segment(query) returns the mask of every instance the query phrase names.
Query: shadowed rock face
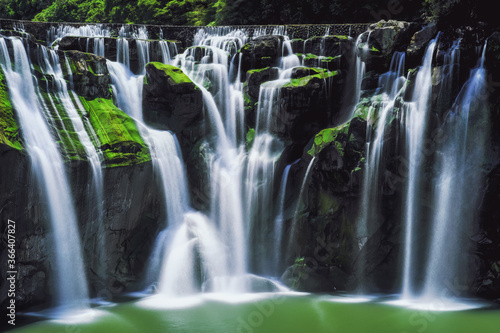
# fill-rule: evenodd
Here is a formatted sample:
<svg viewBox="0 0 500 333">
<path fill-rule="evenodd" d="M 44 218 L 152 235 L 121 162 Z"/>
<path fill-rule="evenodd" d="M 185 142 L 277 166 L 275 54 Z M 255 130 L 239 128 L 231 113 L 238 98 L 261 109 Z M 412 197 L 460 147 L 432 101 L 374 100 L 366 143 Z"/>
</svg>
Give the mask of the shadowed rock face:
<svg viewBox="0 0 500 333">
<path fill-rule="evenodd" d="M 243 72 L 253 69 L 258 69 L 272 66 L 276 66 L 280 56 L 281 56 L 281 48 L 284 37 L 283 36 L 267 35 L 263 36 L 255 37 L 242 47 L 241 51 L 242 53 L 242 62 L 241 66 Z"/>
<path fill-rule="evenodd" d="M 106 59 L 103 57 L 97 56 L 93 54 L 76 51 L 69 51 L 64 53 L 68 58 L 71 68 L 74 87 L 74 91 L 80 96 L 92 99 L 101 97 L 104 98 L 111 98 L 111 89 L 110 85 L 111 81 L 106 64 Z"/>
<path fill-rule="evenodd" d="M 166 65 L 159 63 L 151 63 L 146 66 L 146 73 L 143 91 L 143 110 L 145 122 L 152 126 L 161 129 L 169 129 L 176 133 L 181 131 L 192 124 L 201 119 L 203 107 L 202 96 L 202 92 L 180 69 L 170 65 Z"/>
</svg>

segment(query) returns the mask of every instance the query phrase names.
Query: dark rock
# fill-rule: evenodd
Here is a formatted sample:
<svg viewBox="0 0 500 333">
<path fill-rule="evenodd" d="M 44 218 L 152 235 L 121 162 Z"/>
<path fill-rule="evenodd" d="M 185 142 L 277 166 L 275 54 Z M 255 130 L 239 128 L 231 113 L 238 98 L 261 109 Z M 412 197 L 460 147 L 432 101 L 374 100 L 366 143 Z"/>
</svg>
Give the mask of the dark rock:
<svg viewBox="0 0 500 333">
<path fill-rule="evenodd" d="M 332 56 L 344 55 L 348 58 L 351 54 L 354 44 L 354 40 L 352 37 L 344 36 L 316 36 L 304 41 L 303 50 L 297 52 L 307 54 L 307 53 L 314 54 L 320 56 Z"/>
<path fill-rule="evenodd" d="M 296 79 L 280 88 L 277 100 L 279 107 L 277 111 L 272 114 L 271 127 L 271 131 L 286 140 L 290 140 L 296 142 L 306 142 L 315 133 L 321 128 L 330 123 L 334 113 L 333 98 L 337 95 L 336 78 L 337 72 L 321 73 Z"/>
<path fill-rule="evenodd" d="M 265 82 L 274 80 L 278 78 L 278 68 L 274 67 L 265 67 L 267 68 L 252 70 L 248 71 L 246 81 L 243 88 L 243 91 L 245 99 L 245 123 L 250 127 L 254 127 L 255 123 L 257 103 L 259 98 L 260 85 Z"/>
<path fill-rule="evenodd" d="M 316 261 L 312 258 L 302 258 L 297 260 L 293 266 L 288 267 L 282 276 L 281 281 L 287 286 L 297 291 L 320 292 L 327 292 L 335 290 L 334 286 L 328 278 L 328 270 L 324 267 L 318 267 Z"/>
<path fill-rule="evenodd" d="M 368 52 L 361 52 L 363 59 L 367 67 L 367 71 L 376 70 L 379 74 L 388 71 L 392 55 L 396 51 L 405 51 L 409 43 L 412 36 L 419 28 L 418 24 L 400 21 L 391 20 L 387 21 L 383 20 L 369 26 L 369 30 L 360 36 L 360 43 L 358 47 L 363 48 L 368 43 L 367 48 Z"/>
<path fill-rule="evenodd" d="M 411 41 L 407 49 L 407 53 L 408 61 L 411 67 L 412 67 L 420 63 L 428 44 L 432 39 L 436 37 L 437 32 L 437 28 L 434 23 L 430 23 L 418 31 L 412 36 Z"/>
<path fill-rule="evenodd" d="M 144 82 L 143 99 L 143 108 L 144 120 L 150 125 L 160 129 L 169 129 L 176 133 L 181 131 L 187 127 L 192 125 L 197 121 L 201 120 L 203 112 L 202 91 L 178 68 L 170 65 L 166 65 L 159 63 L 149 63 L 146 67 L 146 74 Z"/>
<path fill-rule="evenodd" d="M 242 58 L 241 68 L 243 73 L 245 73 L 251 69 L 258 69 L 273 66 L 277 66 L 279 58 L 281 55 L 281 47 L 284 37 L 282 36 L 270 35 L 266 35 L 253 38 L 241 48 Z"/>
<path fill-rule="evenodd" d="M 491 76 L 491 82 L 500 82 L 500 32 L 496 32 L 489 36 L 488 38 L 485 56 L 485 66 L 488 72 Z"/>
<path fill-rule="evenodd" d="M 105 58 L 92 54 L 75 51 L 68 51 L 64 53 L 67 56 L 72 74 L 73 86 L 74 91 L 79 95 L 90 99 L 94 99 L 99 97 L 106 98 L 111 98 L 111 79 L 107 67 Z"/>
</svg>

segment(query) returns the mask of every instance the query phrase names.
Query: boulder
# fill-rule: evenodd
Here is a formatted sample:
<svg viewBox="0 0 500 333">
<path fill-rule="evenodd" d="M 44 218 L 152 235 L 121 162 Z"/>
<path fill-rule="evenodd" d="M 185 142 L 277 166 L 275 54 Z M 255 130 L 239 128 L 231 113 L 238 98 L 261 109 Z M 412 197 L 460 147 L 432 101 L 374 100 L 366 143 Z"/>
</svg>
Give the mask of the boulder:
<svg viewBox="0 0 500 333">
<path fill-rule="evenodd" d="M 111 79 L 107 67 L 105 58 L 93 54 L 76 51 L 68 51 L 64 53 L 67 57 L 71 72 L 75 92 L 80 96 L 91 99 L 100 98 L 111 98 Z"/>
<path fill-rule="evenodd" d="M 413 35 L 419 28 L 418 24 L 401 21 L 390 20 L 388 21 L 382 20 L 374 24 L 370 25 L 368 31 L 360 35 L 358 47 L 365 50 L 364 52 L 360 50 L 363 59 L 366 63 L 367 71 L 374 70 L 380 73 L 388 71 L 392 55 L 396 51 L 405 51 Z"/>
<path fill-rule="evenodd" d="M 334 106 L 332 105 L 336 87 L 336 77 L 339 72 L 322 72 L 319 70 L 316 74 L 294 79 L 280 88 L 278 100 L 279 106 L 278 110 L 272 114 L 271 125 L 271 132 L 286 140 L 296 142 L 305 142 L 322 127 L 331 122 Z"/>
<path fill-rule="evenodd" d="M 354 39 L 348 36 L 332 35 L 333 36 L 327 35 L 329 36 L 316 36 L 308 39 L 304 41 L 303 53 L 311 53 L 320 56 L 335 56 L 344 54 L 344 53 L 352 51 L 354 44 Z"/>
<path fill-rule="evenodd" d="M 278 65 L 279 58 L 281 55 L 281 47 L 284 37 L 276 35 L 266 35 L 253 38 L 241 48 L 242 57 L 241 64 L 242 72 L 245 73 L 251 69 L 258 69 Z"/>
<path fill-rule="evenodd" d="M 243 88 L 245 108 L 245 121 L 248 126 L 253 127 L 255 126 L 256 109 L 259 98 L 259 93 L 261 84 L 265 82 L 274 80 L 278 78 L 278 68 L 274 67 L 265 67 L 267 68 L 259 69 L 249 70 L 246 75 L 246 80 Z"/>
<path fill-rule="evenodd" d="M 410 65 L 412 66 L 421 61 L 426 49 L 428 44 L 432 39 L 436 37 L 437 31 L 437 27 L 434 23 L 430 23 L 418 31 L 414 33 L 412 37 L 408 47 L 406 51 L 409 59 Z"/>
<path fill-rule="evenodd" d="M 143 114 L 145 122 L 154 127 L 161 129 L 171 130 L 175 133 L 179 132 L 198 121 L 202 119 L 203 111 L 202 90 L 186 75 L 178 67 L 155 62 L 146 65 L 146 75 L 144 79 L 143 92 Z"/>
</svg>

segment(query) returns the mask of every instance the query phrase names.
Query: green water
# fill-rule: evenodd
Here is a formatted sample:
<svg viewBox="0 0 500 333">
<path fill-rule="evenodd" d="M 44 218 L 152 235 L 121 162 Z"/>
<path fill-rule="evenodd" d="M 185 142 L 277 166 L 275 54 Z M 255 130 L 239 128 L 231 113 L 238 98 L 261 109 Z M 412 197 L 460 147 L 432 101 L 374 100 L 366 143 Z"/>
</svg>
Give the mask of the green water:
<svg viewBox="0 0 500 333">
<path fill-rule="evenodd" d="M 12 331 L 17 333 L 32 332 L 56 333 L 115 332 L 125 333 L 132 332 L 169 332 L 176 333 L 185 332 L 230 333 L 287 332 L 370 333 L 491 333 L 500 333 L 500 309 L 478 309 L 455 311 L 438 311 L 416 310 L 374 302 L 358 302 L 354 303 L 355 299 L 328 296 L 271 294 L 265 295 L 254 294 L 235 298 L 228 296 L 207 296 L 178 300 L 167 300 L 154 297 L 133 302 L 94 309 L 75 318 L 40 322 Z M 441 308 L 438 303 L 433 309 Z"/>
</svg>

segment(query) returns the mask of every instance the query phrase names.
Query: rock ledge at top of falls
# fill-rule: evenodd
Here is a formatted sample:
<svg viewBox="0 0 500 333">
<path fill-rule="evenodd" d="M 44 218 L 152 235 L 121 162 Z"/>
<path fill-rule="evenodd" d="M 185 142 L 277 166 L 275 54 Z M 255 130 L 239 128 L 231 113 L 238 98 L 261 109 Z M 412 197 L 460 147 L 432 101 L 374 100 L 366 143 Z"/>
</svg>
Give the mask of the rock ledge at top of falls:
<svg viewBox="0 0 500 333">
<path fill-rule="evenodd" d="M 202 92 L 181 69 L 171 65 L 167 65 L 157 62 L 147 63 L 143 92 L 143 114 L 145 122 L 156 128 L 171 130 L 176 133 L 192 125 L 202 118 L 203 105 L 202 98 Z"/>
</svg>

